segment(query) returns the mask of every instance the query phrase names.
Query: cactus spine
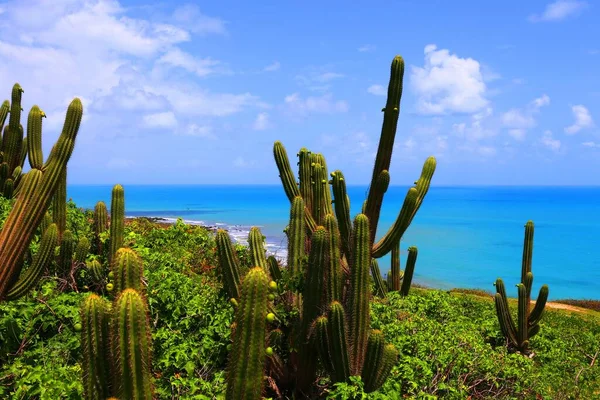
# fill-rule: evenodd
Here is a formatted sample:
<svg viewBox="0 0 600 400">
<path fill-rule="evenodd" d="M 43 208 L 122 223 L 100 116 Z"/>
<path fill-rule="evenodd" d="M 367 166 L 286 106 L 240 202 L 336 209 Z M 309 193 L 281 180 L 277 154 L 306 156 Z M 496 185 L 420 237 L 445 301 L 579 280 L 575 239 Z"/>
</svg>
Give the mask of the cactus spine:
<svg viewBox="0 0 600 400">
<path fill-rule="evenodd" d="M 75 140 L 80 124 L 83 112 L 81 101 L 76 98 L 69 105 L 62 132 L 45 163 L 41 169 L 32 168 L 21 180 L 18 196 L 0 234 L 0 301 L 4 299 L 20 273 L 21 267 L 20 261 L 25 253 L 48 208 L 59 183 L 61 173 L 65 169 L 73 151 Z M 3 149 L 13 146 L 16 141 L 5 136 L 3 140 Z M 20 115 L 20 107 L 14 115 Z M 10 159 L 5 153 L 5 160 Z"/>
<path fill-rule="evenodd" d="M 510 313 L 508 303 L 505 287 L 501 278 L 496 279 L 495 287 L 496 285 L 495 303 L 497 315 L 502 333 L 508 340 L 510 346 L 516 349 L 523 354 L 529 353 L 529 339 L 539 332 L 539 322 L 542 316 L 548 296 L 549 290 L 547 285 L 543 285 L 540 289 L 539 294 L 534 309 L 530 312 L 530 302 L 533 277 L 531 270 L 533 247 L 534 225 L 532 221 L 528 221 L 525 226 L 525 233 L 522 263 L 521 282 L 517 285 L 518 291 L 518 303 L 517 324 L 515 324 Z"/>
<path fill-rule="evenodd" d="M 265 271 L 260 267 L 255 267 L 248 272 L 242 281 L 241 298 L 235 315 L 236 328 L 233 333 L 233 344 L 228 369 L 226 399 L 231 400 L 258 400 L 262 399 L 263 381 L 265 366 L 265 344 L 266 322 L 268 299 L 267 300 L 269 280 Z"/>
</svg>

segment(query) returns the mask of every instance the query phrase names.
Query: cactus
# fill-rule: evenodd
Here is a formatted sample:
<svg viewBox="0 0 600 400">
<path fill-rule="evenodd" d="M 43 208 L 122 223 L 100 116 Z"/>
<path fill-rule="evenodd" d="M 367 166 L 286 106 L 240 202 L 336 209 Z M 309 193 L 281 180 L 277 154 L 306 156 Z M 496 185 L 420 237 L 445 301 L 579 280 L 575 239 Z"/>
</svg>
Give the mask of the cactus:
<svg viewBox="0 0 600 400">
<path fill-rule="evenodd" d="M 386 285 L 381 274 L 377 259 L 371 258 L 371 274 L 374 280 L 375 286 L 376 295 L 382 298 L 386 296 L 388 290 Z"/>
<path fill-rule="evenodd" d="M 141 293 L 143 289 L 143 266 L 142 261 L 135 251 L 128 248 L 120 248 L 115 255 L 111 267 L 114 274 L 114 287 L 117 292 L 125 291 L 125 289 L 132 288 Z"/>
<path fill-rule="evenodd" d="M 66 189 L 66 178 L 67 173 L 65 168 L 61 175 L 59 180 L 59 184 L 55 193 L 52 203 L 52 211 L 53 221 L 57 224 L 59 231 L 59 239 L 61 239 L 66 229 L 67 212 L 66 209 L 66 198 L 67 194 Z"/>
<path fill-rule="evenodd" d="M 266 271 L 268 270 L 264 245 L 264 238 L 259 228 L 257 227 L 251 227 L 249 234 L 248 240 L 249 248 L 251 255 L 252 262 L 254 266 L 259 266 Z"/>
<path fill-rule="evenodd" d="M 74 238 L 70 230 L 65 230 L 62 235 L 62 236 L 57 264 L 57 272 L 59 276 L 66 276 L 71 270 L 76 243 Z M 59 232 L 60 234 L 60 227 Z"/>
<path fill-rule="evenodd" d="M 80 263 L 85 263 L 87 256 L 91 246 L 89 240 L 85 237 L 81 237 L 78 242 L 76 247 L 75 254 L 75 262 Z"/>
<path fill-rule="evenodd" d="M 547 285 L 543 285 L 540 289 L 539 294 L 534 309 L 530 311 L 530 302 L 533 277 L 531 270 L 533 247 L 534 225 L 532 221 L 528 221 L 525 226 L 524 251 L 523 249 L 521 281 L 517 286 L 518 290 L 518 303 L 517 324 L 515 324 L 510 313 L 504 283 L 500 277 L 495 281 L 496 293 L 494 297 L 497 315 L 502 333 L 508 341 L 510 346 L 516 349 L 523 354 L 529 354 L 529 339 L 539 332 L 539 322 L 542 316 L 548 296 L 549 290 Z"/>
<path fill-rule="evenodd" d="M 117 373 L 115 377 L 115 394 L 119 397 L 130 399 L 153 399 L 152 379 L 149 367 L 151 363 L 151 337 L 147 303 L 140 293 L 133 289 L 129 288 L 121 292 L 115 301 L 111 334 L 112 338 L 115 364 Z"/>
<path fill-rule="evenodd" d="M 231 400 L 258 400 L 262 399 L 263 381 L 265 366 L 265 347 L 266 321 L 268 298 L 267 300 L 269 280 L 267 274 L 261 267 L 255 267 L 248 272 L 242 282 L 240 303 L 236 311 L 235 321 L 237 326 L 233 333 L 233 345 L 228 366 L 226 399 Z"/>
<path fill-rule="evenodd" d="M 94 235 L 95 245 L 97 253 L 96 254 L 100 255 L 103 253 L 102 244 L 100 236 L 109 229 L 108 218 L 108 214 L 107 210 L 106 205 L 103 201 L 98 201 L 95 206 L 93 215 L 94 221 Z"/>
<path fill-rule="evenodd" d="M 81 101 L 76 98 L 69 105 L 63 129 L 47 160 L 41 169 L 33 168 L 21 178 L 19 193 L 0 234 L 0 301 L 4 299 L 19 275 L 21 270 L 21 260 L 29 245 L 48 208 L 59 183 L 61 173 L 65 169 L 73 150 L 83 111 Z M 12 141 L 3 136 L 3 149 Z"/>
<path fill-rule="evenodd" d="M 148 305 L 144 295 L 130 286 L 121 291 L 117 291 L 111 310 L 95 295 L 90 295 L 82 305 L 82 345 L 84 349 L 84 358 L 83 375 L 86 400 L 95 399 L 104 399 L 110 396 L 128 399 L 152 400 L 153 396 L 153 386 L 151 372 L 151 352 L 152 346 L 150 329 Z M 124 265 L 128 259 L 131 268 L 123 268 L 123 272 L 129 271 L 131 276 L 127 280 L 126 284 L 119 284 L 123 287 L 138 278 L 142 279 L 136 264 L 140 257 L 129 249 L 119 249 L 114 261 L 121 260 Z M 88 264 L 93 270 L 95 264 L 100 265 L 95 259 Z"/>
<path fill-rule="evenodd" d="M 86 263 L 86 265 L 91 274 L 92 278 L 95 282 L 101 282 L 104 278 L 104 270 L 101 264 L 98 260 L 94 259 Z"/>
<path fill-rule="evenodd" d="M 54 255 L 54 250 L 58 243 L 58 230 L 56 224 L 51 224 L 43 233 L 39 248 L 27 270 L 22 275 L 7 294 L 6 299 L 11 300 L 18 298 L 26 294 L 36 283 L 50 263 Z"/>
<path fill-rule="evenodd" d="M 267 262 L 269 267 L 269 272 L 272 278 L 275 282 L 279 282 L 282 278 L 282 274 L 281 269 L 277 260 L 273 255 L 272 255 L 267 258 Z"/>
<path fill-rule="evenodd" d="M 216 236 L 217 252 L 219 262 L 220 274 L 222 282 L 229 295 L 230 298 L 239 299 L 240 297 L 240 268 L 238 259 L 230 237 L 227 231 L 219 229 Z"/>
<path fill-rule="evenodd" d="M 111 264 L 117 250 L 121 248 L 123 243 L 124 225 L 125 211 L 124 190 L 121 185 L 117 184 L 112 188 L 110 229 L 110 250 L 108 259 Z"/>
<path fill-rule="evenodd" d="M 110 304 L 102 298 L 94 294 L 90 294 L 85 300 L 81 308 L 82 333 L 81 346 L 83 351 L 82 372 L 83 378 L 84 398 L 87 400 L 104 400 L 109 396 L 110 390 L 110 364 L 111 360 L 105 352 L 109 345 L 108 319 L 109 319 Z"/>
</svg>

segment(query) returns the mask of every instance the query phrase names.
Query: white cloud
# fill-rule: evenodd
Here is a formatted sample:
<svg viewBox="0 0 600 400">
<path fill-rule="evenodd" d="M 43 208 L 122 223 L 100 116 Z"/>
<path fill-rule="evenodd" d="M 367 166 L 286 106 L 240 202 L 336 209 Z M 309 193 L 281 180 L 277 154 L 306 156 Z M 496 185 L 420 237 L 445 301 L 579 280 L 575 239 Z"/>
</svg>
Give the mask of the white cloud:
<svg viewBox="0 0 600 400">
<path fill-rule="evenodd" d="M 493 137 L 496 135 L 496 130 L 491 127 L 489 121 L 493 114 L 493 110 L 491 107 L 487 107 L 479 112 L 472 115 L 468 124 L 465 122 L 453 124 L 452 129 L 455 136 L 466 139 L 466 141 L 473 142 L 477 142 L 481 140 Z"/>
<path fill-rule="evenodd" d="M 145 127 L 152 128 L 172 128 L 177 126 L 177 120 L 173 112 L 169 111 L 165 112 L 143 115 L 143 122 Z"/>
<path fill-rule="evenodd" d="M 333 100 L 332 94 L 328 93 L 321 96 L 310 96 L 303 99 L 298 93 L 294 93 L 285 97 L 284 102 L 288 110 L 295 115 L 306 115 L 309 113 L 326 113 L 326 114 L 347 112 L 349 108 L 347 102 L 340 100 Z"/>
<path fill-rule="evenodd" d="M 162 55 L 157 61 L 157 63 L 173 67 L 179 67 L 195 74 L 200 77 L 203 77 L 215 72 L 215 68 L 214 67 L 220 64 L 220 62 L 209 58 L 199 59 L 177 48 L 172 48 Z"/>
<path fill-rule="evenodd" d="M 368 52 L 373 51 L 377 48 L 373 45 L 367 45 L 369 44 L 361 46 L 358 49 L 359 52 Z"/>
<path fill-rule="evenodd" d="M 368 86 L 370 87 L 366 90 L 370 93 L 374 95 L 381 96 L 383 96 L 387 95 L 387 91 L 385 87 L 381 85 L 377 84 L 373 84 L 375 85 Z"/>
<path fill-rule="evenodd" d="M 557 0 L 552 3 L 548 4 L 542 14 L 534 14 L 529 17 L 530 22 L 559 21 L 571 16 L 575 16 L 581 13 L 588 5 L 587 1 L 573 0 Z"/>
<path fill-rule="evenodd" d="M 598 143 L 591 141 L 586 141 L 588 142 L 583 142 L 582 145 L 586 147 L 593 148 L 600 148 L 600 143 Z"/>
<path fill-rule="evenodd" d="M 456 112 L 461 113 L 474 113 L 488 106 L 488 101 L 485 97 L 486 91 L 486 85 L 484 81 L 480 63 L 471 58 L 461 58 L 445 49 L 438 50 L 435 44 L 425 46 L 425 65 L 421 67 L 412 66 L 411 85 L 418 96 L 417 109 L 422 114 L 443 114 Z"/>
<path fill-rule="evenodd" d="M 207 16 L 200 12 L 198 6 L 191 4 L 187 4 L 179 7 L 174 11 L 173 16 L 174 21 L 184 26 L 188 30 L 198 35 L 217 34 L 226 34 L 226 22 L 223 20 L 218 18 Z"/>
<path fill-rule="evenodd" d="M 296 76 L 295 79 L 299 84 L 308 88 L 309 90 L 314 91 L 325 92 L 329 90 L 333 81 L 344 77 L 346 75 L 331 71 L 329 66 L 323 66 L 321 67 L 313 67 L 307 68 L 305 72 Z"/>
<path fill-rule="evenodd" d="M 281 66 L 280 62 L 276 61 L 264 67 L 263 71 L 267 72 L 271 72 L 279 70 Z"/>
<path fill-rule="evenodd" d="M 268 113 L 264 112 L 260 112 L 257 116 L 254 122 L 253 127 L 254 130 L 265 130 L 271 127 L 271 124 Z"/>
<path fill-rule="evenodd" d="M 199 125 L 195 123 L 190 123 L 181 134 L 188 136 L 200 137 L 205 138 L 212 139 L 216 139 L 216 137 L 213 133 L 213 128 L 209 125 Z"/>
<path fill-rule="evenodd" d="M 528 129 L 535 127 L 537 125 L 536 116 L 540 111 L 542 107 L 544 107 L 550 104 L 550 98 L 545 93 L 541 96 L 533 100 L 524 108 L 514 108 L 509 110 L 502 115 L 502 122 L 505 127 L 510 128 L 508 132 L 510 136 L 517 140 L 521 141 L 524 140 Z"/>
<path fill-rule="evenodd" d="M 570 135 L 574 134 L 585 128 L 593 127 L 594 125 L 593 121 L 588 109 L 582 105 L 573 105 L 572 108 L 572 112 L 575 118 L 575 123 L 565 128 L 565 132 Z"/>
<path fill-rule="evenodd" d="M 561 141 L 557 139 L 554 139 L 551 131 L 547 130 L 543 133 L 542 139 L 541 137 L 540 142 L 546 147 L 551 150 L 555 151 L 559 151 L 561 147 Z"/>
</svg>

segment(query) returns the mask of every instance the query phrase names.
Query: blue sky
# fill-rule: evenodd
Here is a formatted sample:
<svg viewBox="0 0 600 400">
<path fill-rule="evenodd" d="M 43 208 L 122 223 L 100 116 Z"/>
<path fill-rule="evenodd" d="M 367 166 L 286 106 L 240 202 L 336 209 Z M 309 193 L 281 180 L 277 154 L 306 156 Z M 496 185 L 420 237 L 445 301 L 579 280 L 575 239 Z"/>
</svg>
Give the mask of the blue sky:
<svg viewBox="0 0 600 400">
<path fill-rule="evenodd" d="M 577 0 L 495 1 L 385 1 L 373 3 L 338 1 L 258 1 L 145 2 L 139 1 L 30 1 L 0 2 L 0 97 L 8 99 L 14 81 L 24 86 L 24 111 L 37 103 L 49 116 L 44 122 L 45 156 L 58 136 L 68 103 L 76 95 L 83 99 L 85 115 L 70 164 L 69 184 L 196 183 L 278 183 L 278 175 L 272 156 L 272 142 L 282 140 L 292 158 L 301 146 L 325 154 L 330 168 L 343 170 L 350 184 L 367 184 L 370 177 L 380 131 L 391 58 L 400 53 L 406 63 L 400 119 L 391 169 L 392 184 L 409 185 L 416 179 L 427 155 L 439 158 L 434 185 L 600 185 L 600 46 L 599 3 Z"/>
</svg>

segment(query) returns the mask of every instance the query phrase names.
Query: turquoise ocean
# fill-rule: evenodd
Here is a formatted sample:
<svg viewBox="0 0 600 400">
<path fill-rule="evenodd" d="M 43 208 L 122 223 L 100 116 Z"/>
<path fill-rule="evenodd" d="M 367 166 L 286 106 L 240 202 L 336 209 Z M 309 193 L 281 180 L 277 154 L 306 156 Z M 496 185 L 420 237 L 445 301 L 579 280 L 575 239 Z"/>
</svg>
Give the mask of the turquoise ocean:
<svg viewBox="0 0 600 400">
<path fill-rule="evenodd" d="M 535 222 L 533 266 L 534 280 L 533 297 L 536 297 L 541 284 L 549 284 L 551 298 L 600 299 L 600 187 L 432 187 L 403 239 L 401 265 L 406 261 L 406 248 L 413 245 L 419 249 L 414 281 L 435 288 L 448 289 L 456 287 L 494 290 L 493 283 L 498 276 L 504 279 L 509 296 L 516 296 L 515 285 L 520 279 L 524 226 L 528 219 Z M 283 231 L 289 219 L 289 203 L 280 185 L 245 185 L 233 186 L 199 185 L 125 185 L 126 216 L 152 216 L 174 220 L 179 217 L 187 222 L 227 228 L 234 239 L 244 243 L 250 226 L 259 226 L 267 238 L 269 252 L 284 259 L 286 255 L 286 240 Z M 109 207 L 112 185 L 69 185 L 67 194 L 79 207 L 92 208 L 98 200 L 104 200 Z M 377 237 L 381 237 L 395 220 L 409 187 L 391 186 L 385 196 Z M 359 212 L 367 192 L 367 186 L 349 186 L 352 216 Z M 389 255 L 380 259 L 381 272 L 385 275 L 389 269 Z"/>
</svg>

